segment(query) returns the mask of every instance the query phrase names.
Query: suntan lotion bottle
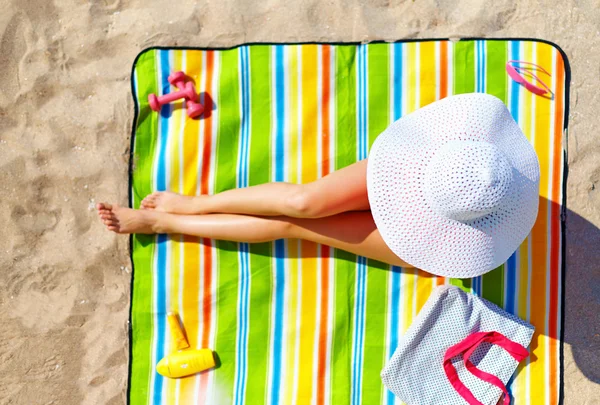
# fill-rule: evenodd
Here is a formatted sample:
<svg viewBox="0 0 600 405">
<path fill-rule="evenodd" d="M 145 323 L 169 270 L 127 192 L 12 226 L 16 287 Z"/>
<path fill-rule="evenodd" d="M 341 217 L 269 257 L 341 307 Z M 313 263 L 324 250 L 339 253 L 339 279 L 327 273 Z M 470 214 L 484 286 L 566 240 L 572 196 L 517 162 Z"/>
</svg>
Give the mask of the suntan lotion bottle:
<svg viewBox="0 0 600 405">
<path fill-rule="evenodd" d="M 201 372 L 208 369 L 215 367 L 215 359 L 212 350 L 204 348 L 202 349 L 188 349 L 176 352 L 166 356 L 160 360 L 156 367 L 157 372 L 163 376 L 171 378 L 177 378 L 184 377 Z"/>
</svg>

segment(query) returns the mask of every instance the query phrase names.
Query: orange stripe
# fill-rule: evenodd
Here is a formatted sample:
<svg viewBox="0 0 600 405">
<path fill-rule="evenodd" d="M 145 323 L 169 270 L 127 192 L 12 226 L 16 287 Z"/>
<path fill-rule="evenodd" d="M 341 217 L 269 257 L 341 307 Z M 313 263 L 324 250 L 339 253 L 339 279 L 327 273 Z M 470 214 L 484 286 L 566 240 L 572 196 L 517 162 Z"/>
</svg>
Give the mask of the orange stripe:
<svg viewBox="0 0 600 405">
<path fill-rule="evenodd" d="M 329 264 L 330 248 L 327 246 L 321 246 L 321 295 L 320 310 L 321 316 L 319 328 L 317 377 L 317 404 L 321 404 L 325 403 L 325 385 L 327 361 L 328 328 L 329 276 Z M 322 47 L 322 59 L 321 63 L 322 67 L 322 98 L 321 103 L 322 111 L 321 115 L 322 129 L 321 133 L 322 159 L 322 176 L 329 174 L 330 160 L 331 159 L 329 146 L 330 138 L 329 115 L 330 108 L 329 104 L 330 90 L 330 47 L 326 45 Z"/>
<path fill-rule="evenodd" d="M 204 102 L 205 109 L 208 113 L 203 116 L 204 122 L 204 135 L 202 151 L 201 186 L 201 194 L 208 194 L 209 190 L 212 144 L 212 130 L 213 116 L 209 113 L 213 110 L 212 99 L 209 95 L 212 90 L 214 67 L 214 51 L 206 51 L 206 82 Z M 203 282 L 202 303 L 203 319 L 201 343 L 201 348 L 209 348 L 209 342 L 211 330 L 212 303 L 212 241 L 207 239 L 202 239 L 201 243 L 204 260 L 203 270 Z M 205 373 L 200 376 L 200 384 L 199 403 L 206 403 L 207 388 L 209 375 Z"/>
<path fill-rule="evenodd" d="M 330 109 L 329 103 L 330 93 L 330 46 L 326 45 L 322 47 L 322 96 L 322 142 L 322 175 L 323 177 L 329 174 L 330 160 L 331 159 L 329 147 L 330 137 L 329 119 Z"/>
<path fill-rule="evenodd" d="M 439 95 L 440 99 L 447 97 L 448 75 L 448 41 L 440 41 L 440 64 L 439 62 L 440 69 L 440 81 L 439 85 L 440 90 Z"/>
<path fill-rule="evenodd" d="M 328 323 L 328 306 L 329 298 L 328 294 L 329 284 L 329 262 L 328 258 L 330 254 L 330 247 L 322 245 L 321 250 L 322 257 L 321 260 L 321 288 L 322 292 L 321 297 L 321 316 L 319 328 L 318 357 L 317 393 L 317 404 L 325 404 L 325 382 L 327 362 L 327 353 L 328 333 L 327 329 Z"/>
<path fill-rule="evenodd" d="M 555 98 L 554 135 L 554 141 L 552 157 L 554 163 L 552 176 L 551 213 L 552 217 L 551 228 L 550 275 L 550 290 L 549 329 L 548 333 L 550 353 L 550 404 L 558 403 L 558 391 L 553 388 L 557 386 L 557 375 L 554 371 L 558 369 L 557 362 L 558 327 L 557 322 L 559 312 L 558 308 L 560 267 L 559 259 L 560 239 L 560 207 L 561 201 L 559 201 L 561 189 L 562 168 L 560 164 L 562 151 L 563 119 L 564 109 L 563 105 L 564 89 L 564 62 L 561 54 L 556 50 L 552 51 L 557 53 L 554 75 L 556 77 Z"/>
</svg>

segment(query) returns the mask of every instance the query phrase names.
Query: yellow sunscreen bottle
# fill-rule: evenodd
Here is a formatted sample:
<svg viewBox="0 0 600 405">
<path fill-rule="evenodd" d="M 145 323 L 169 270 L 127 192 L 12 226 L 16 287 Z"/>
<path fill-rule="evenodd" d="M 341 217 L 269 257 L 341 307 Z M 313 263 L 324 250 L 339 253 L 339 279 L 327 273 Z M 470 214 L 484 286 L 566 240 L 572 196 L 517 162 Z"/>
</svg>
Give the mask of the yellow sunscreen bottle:
<svg viewBox="0 0 600 405">
<path fill-rule="evenodd" d="M 170 354 L 160 360 L 156 367 L 157 372 L 163 376 L 171 378 L 178 378 L 188 376 L 215 367 L 215 359 L 213 353 L 210 349 L 187 349 Z"/>
</svg>

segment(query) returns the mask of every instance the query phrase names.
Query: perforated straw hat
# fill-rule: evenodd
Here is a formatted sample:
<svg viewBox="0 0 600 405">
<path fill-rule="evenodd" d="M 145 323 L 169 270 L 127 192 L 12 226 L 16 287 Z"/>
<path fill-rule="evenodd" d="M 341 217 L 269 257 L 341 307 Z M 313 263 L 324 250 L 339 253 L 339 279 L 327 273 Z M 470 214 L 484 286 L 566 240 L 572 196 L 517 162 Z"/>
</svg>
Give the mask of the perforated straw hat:
<svg viewBox="0 0 600 405">
<path fill-rule="evenodd" d="M 369 155 L 367 174 L 368 197 L 375 222 L 385 242 L 394 253 L 411 265 L 439 276 L 467 278 L 484 274 L 505 262 L 531 231 L 538 212 L 539 164 L 535 151 L 511 116 L 503 102 L 494 96 L 483 94 L 464 94 L 437 101 L 402 118 L 390 125 L 375 141 Z"/>
</svg>

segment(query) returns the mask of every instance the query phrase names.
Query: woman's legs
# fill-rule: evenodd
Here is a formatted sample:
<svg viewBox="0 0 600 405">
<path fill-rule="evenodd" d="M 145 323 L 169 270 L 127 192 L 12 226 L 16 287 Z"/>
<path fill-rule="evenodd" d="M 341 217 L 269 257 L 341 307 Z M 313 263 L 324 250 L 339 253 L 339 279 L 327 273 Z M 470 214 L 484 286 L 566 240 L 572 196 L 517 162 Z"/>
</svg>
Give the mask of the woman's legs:
<svg viewBox="0 0 600 405">
<path fill-rule="evenodd" d="M 108 228 L 116 233 L 157 233 L 184 234 L 227 241 L 255 243 L 270 241 L 285 238 L 297 238 L 327 245 L 391 264 L 401 266 L 408 266 L 387 247 L 375 225 L 370 211 L 348 212 L 318 219 L 308 219 L 279 216 L 264 217 L 230 214 L 188 215 L 180 215 L 147 210 L 134 210 L 106 204 L 98 204 L 99 214 Z"/>
<path fill-rule="evenodd" d="M 154 193 L 144 199 L 142 203 L 142 208 L 164 212 L 183 214 L 229 213 L 266 216 L 286 216 L 298 218 L 319 218 L 329 216 L 348 211 L 361 211 L 369 209 L 367 194 L 366 179 L 367 160 L 363 160 L 352 165 L 334 172 L 316 181 L 302 185 L 286 183 L 270 183 L 239 189 L 234 189 L 213 195 L 204 195 L 191 197 L 165 192 Z"/>
</svg>

